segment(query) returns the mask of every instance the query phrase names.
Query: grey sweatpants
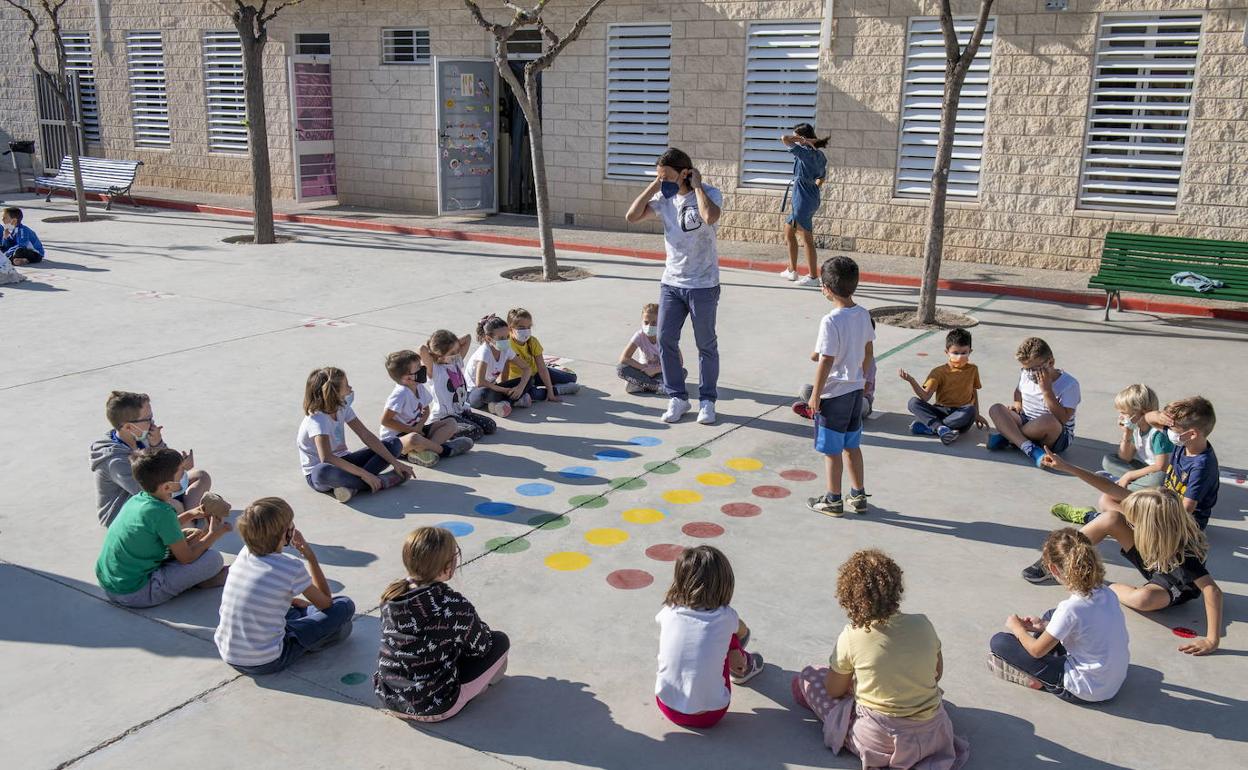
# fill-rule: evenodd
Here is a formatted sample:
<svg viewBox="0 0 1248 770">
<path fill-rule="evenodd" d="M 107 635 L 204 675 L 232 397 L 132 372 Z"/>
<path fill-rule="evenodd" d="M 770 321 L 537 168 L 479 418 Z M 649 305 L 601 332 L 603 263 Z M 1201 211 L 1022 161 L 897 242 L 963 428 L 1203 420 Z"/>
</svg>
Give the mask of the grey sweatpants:
<svg viewBox="0 0 1248 770">
<path fill-rule="evenodd" d="M 164 562 L 150 575 L 148 583 L 142 588 L 130 594 L 118 595 L 105 591 L 110 601 L 119 605 L 132 608 L 145 608 L 160 605 L 217 575 L 225 565 L 221 552 L 209 549 L 193 562 L 185 565 L 172 558 Z"/>
</svg>

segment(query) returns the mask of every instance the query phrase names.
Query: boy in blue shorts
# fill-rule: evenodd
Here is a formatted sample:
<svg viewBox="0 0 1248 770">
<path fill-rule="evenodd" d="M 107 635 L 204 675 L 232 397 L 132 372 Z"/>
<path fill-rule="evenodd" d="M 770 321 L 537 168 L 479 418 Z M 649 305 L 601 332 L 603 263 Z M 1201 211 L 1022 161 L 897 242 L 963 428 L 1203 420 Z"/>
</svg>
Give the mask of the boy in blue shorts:
<svg viewBox="0 0 1248 770">
<path fill-rule="evenodd" d="M 842 516 L 844 508 L 841 491 L 844 458 L 848 458 L 850 483 L 849 509 L 857 514 L 867 511 L 863 457 L 860 447 L 862 430 L 865 372 L 874 364 L 873 345 L 875 334 L 869 311 L 852 300 L 859 282 L 859 267 L 850 257 L 836 256 L 824 262 L 820 272 L 822 293 L 835 306 L 822 320 L 816 344 L 818 362 L 808 407 L 815 418 L 815 449 L 825 455 L 828 490 L 826 494 L 808 500 L 809 509 L 831 516 Z"/>
</svg>

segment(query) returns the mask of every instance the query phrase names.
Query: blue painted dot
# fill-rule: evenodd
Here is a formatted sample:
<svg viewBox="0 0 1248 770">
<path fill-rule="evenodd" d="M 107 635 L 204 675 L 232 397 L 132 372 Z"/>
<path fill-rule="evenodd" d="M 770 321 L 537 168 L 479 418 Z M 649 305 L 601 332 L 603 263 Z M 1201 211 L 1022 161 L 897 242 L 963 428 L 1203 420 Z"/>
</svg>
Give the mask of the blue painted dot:
<svg viewBox="0 0 1248 770">
<path fill-rule="evenodd" d="M 637 446 L 650 447 L 660 445 L 662 440 L 653 436 L 638 436 L 629 439 L 629 443 Z"/>
<path fill-rule="evenodd" d="M 484 516 L 499 517 L 508 515 L 516 511 L 517 507 L 513 504 L 505 502 L 490 501 L 477 504 L 474 508 L 475 512 Z"/>
<path fill-rule="evenodd" d="M 472 533 L 476 529 L 470 524 L 465 522 L 455 521 L 440 522 L 435 526 L 449 530 L 455 537 L 463 537 Z"/>
<path fill-rule="evenodd" d="M 627 450 L 619 449 L 605 449 L 594 454 L 596 460 L 610 462 L 617 462 L 629 459 L 638 455 Z"/>
<path fill-rule="evenodd" d="M 560 475 L 567 478 L 589 478 L 597 475 L 595 468 L 584 466 L 571 466 L 561 470 Z"/>
<path fill-rule="evenodd" d="M 555 491 L 555 487 L 551 484 L 539 482 L 532 482 L 519 485 L 515 490 L 518 494 L 525 496 L 542 496 L 550 494 Z"/>
</svg>

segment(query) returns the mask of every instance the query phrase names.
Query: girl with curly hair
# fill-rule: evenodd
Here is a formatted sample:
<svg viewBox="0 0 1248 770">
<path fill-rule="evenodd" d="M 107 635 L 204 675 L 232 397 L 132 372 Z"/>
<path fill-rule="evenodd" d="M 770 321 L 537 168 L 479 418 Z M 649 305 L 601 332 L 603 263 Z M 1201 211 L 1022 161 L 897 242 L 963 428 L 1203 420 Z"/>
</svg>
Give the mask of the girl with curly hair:
<svg viewBox="0 0 1248 770">
<path fill-rule="evenodd" d="M 925 770 L 957 770 L 970 758 L 967 740 L 955 735 L 938 686 L 943 667 L 940 641 L 927 616 L 899 612 L 903 589 L 902 570 L 889 556 L 874 548 L 853 553 L 839 570 L 836 589 L 838 601 L 850 619 L 838 638 L 828 667 L 807 666 L 793 681 L 793 692 L 798 703 L 812 710 L 822 720 L 825 745 L 837 752 L 846 747 L 861 758 L 863 767 L 904 767 Z"/>
</svg>

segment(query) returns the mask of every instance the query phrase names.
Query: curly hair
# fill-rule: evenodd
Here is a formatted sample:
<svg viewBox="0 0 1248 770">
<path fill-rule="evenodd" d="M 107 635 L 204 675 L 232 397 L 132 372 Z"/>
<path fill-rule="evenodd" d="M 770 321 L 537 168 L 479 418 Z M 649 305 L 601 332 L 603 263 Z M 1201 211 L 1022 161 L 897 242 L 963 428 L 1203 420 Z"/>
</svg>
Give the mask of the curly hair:
<svg viewBox="0 0 1248 770">
<path fill-rule="evenodd" d="M 877 549 L 868 549 L 854 552 L 841 566 L 838 573 L 836 592 L 838 601 L 847 614 L 852 627 L 871 629 L 883 624 L 898 611 L 903 591 L 903 571 L 889 556 Z"/>
</svg>

